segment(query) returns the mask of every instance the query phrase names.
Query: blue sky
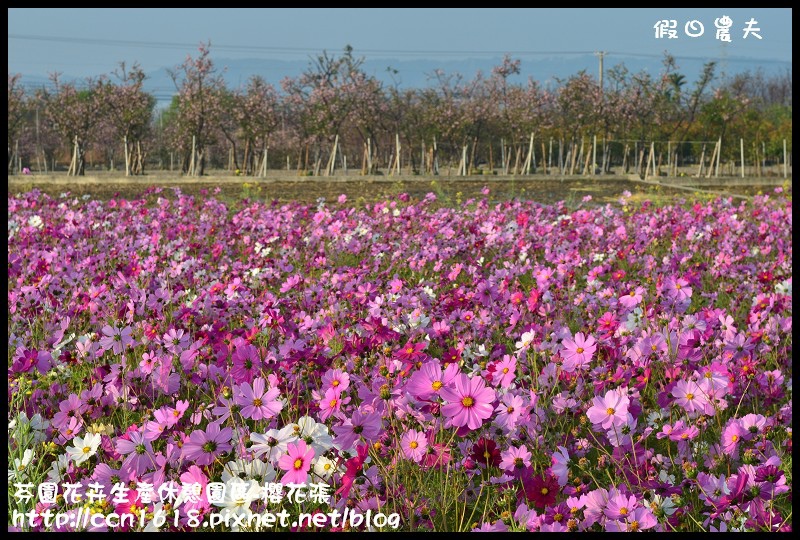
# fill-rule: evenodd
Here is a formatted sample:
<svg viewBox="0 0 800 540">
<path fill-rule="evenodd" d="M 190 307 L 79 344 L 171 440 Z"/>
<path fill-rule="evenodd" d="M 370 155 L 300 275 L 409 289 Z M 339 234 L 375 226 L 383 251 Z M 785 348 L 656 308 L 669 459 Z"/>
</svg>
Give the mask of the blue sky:
<svg viewBox="0 0 800 540">
<path fill-rule="evenodd" d="M 665 49 L 675 56 L 708 58 L 745 57 L 792 64 L 792 14 L 789 8 L 654 8 L 650 9 L 514 8 L 479 9 L 475 8 L 260 8 L 162 8 L 8 8 L 8 73 L 46 73 L 58 72 L 81 77 L 111 73 L 121 61 L 138 62 L 146 71 L 179 65 L 188 54 L 195 54 L 198 43 L 211 40 L 212 57 L 304 60 L 325 50 L 339 53 L 347 43 L 354 47 L 356 55 L 371 58 L 420 58 L 437 59 L 498 57 L 507 52 L 520 59 L 602 50 L 615 54 L 662 56 Z M 656 39 L 653 24 L 662 19 L 676 19 L 679 39 Z M 731 44 L 715 40 L 714 20 L 726 15 L 732 19 Z M 682 27 L 690 20 L 698 20 L 705 26 L 705 34 L 694 39 L 686 36 Z M 755 19 L 763 39 L 741 38 L 748 20 Z"/>
</svg>

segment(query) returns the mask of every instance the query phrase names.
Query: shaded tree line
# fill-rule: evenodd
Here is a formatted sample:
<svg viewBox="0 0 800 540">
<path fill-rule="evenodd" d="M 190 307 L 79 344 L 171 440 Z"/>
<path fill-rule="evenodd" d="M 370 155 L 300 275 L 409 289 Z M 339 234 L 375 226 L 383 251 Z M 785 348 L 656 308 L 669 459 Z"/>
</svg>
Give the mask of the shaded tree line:
<svg viewBox="0 0 800 540">
<path fill-rule="evenodd" d="M 209 44 L 203 44 L 170 72 L 176 91 L 168 108 L 156 110 L 156 98 L 142 89 L 146 77 L 139 65 L 121 65 L 114 73 L 78 82 L 64 82 L 58 73 L 51 75 L 48 87 L 25 92 L 19 74 L 8 75 L 8 170 L 10 175 L 23 165 L 46 171 L 65 166 L 69 174 L 84 175 L 88 156 L 95 165 L 124 170 L 127 175 L 144 175 L 145 166 L 178 170 L 187 175 L 204 175 L 208 168 L 226 169 L 241 175 L 265 175 L 268 169 L 289 169 L 304 174 L 328 175 L 344 168 L 372 174 L 384 170 L 437 174 L 444 166 L 463 175 L 481 169 L 514 173 L 553 169 L 568 174 L 591 167 L 610 172 L 611 166 L 640 167 L 648 146 L 657 143 L 668 160 L 694 162 L 709 142 L 722 139 L 721 158 L 736 160 L 740 153 L 739 138 L 748 140 L 748 159 L 762 162 L 780 157 L 785 139 L 791 149 L 792 72 L 769 76 L 758 70 L 721 78 L 709 62 L 690 85 L 673 57 L 665 56 L 660 74 L 630 73 L 622 63 L 606 70 L 604 85 L 585 71 L 557 81 L 552 90 L 531 79 L 520 81 L 520 60 L 507 57 L 488 74 L 477 72 L 472 78 L 436 70 L 426 88 L 404 89 L 398 84 L 385 84 L 364 72 L 362 58 L 357 58 L 349 45 L 339 56 L 325 52 L 310 60 L 306 71 L 296 78 L 285 78 L 277 89 L 255 74 L 240 88 L 230 89 L 211 57 Z"/>
</svg>

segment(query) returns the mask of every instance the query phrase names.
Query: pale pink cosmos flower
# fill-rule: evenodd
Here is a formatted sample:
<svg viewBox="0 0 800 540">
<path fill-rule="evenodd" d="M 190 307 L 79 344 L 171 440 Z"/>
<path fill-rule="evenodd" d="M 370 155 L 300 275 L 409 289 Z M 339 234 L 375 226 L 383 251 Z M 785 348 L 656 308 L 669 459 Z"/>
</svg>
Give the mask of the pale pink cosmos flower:
<svg viewBox="0 0 800 540">
<path fill-rule="evenodd" d="M 619 298 L 619 303 L 626 308 L 632 308 L 642 302 L 643 296 L 646 291 L 643 287 L 636 286 L 638 287 L 631 287 L 630 290 Z"/>
<path fill-rule="evenodd" d="M 269 419 L 277 415 L 283 409 L 283 404 L 279 398 L 279 389 L 275 388 L 266 389 L 266 381 L 262 378 L 258 377 L 253 380 L 252 386 L 246 382 L 239 386 L 235 398 L 235 403 L 242 407 L 241 411 L 242 417 L 256 420 Z"/>
<path fill-rule="evenodd" d="M 604 514 L 610 519 L 616 520 L 619 519 L 624 519 L 628 516 L 639 506 L 636 497 L 632 495 L 627 495 L 619 492 L 610 496 L 604 510 Z"/>
<path fill-rule="evenodd" d="M 678 302 L 682 302 L 691 298 L 692 294 L 692 290 L 687 280 L 683 278 L 675 278 L 671 276 L 665 279 L 664 286 L 665 291 L 668 296 Z"/>
<path fill-rule="evenodd" d="M 568 338 L 563 338 L 562 343 L 564 349 L 560 352 L 563 359 L 563 368 L 567 373 L 572 372 L 576 369 L 589 364 L 596 349 L 596 341 L 591 335 L 585 336 L 581 331 L 575 334 L 574 339 Z"/>
<path fill-rule="evenodd" d="M 587 416 L 592 423 L 597 427 L 598 426 L 605 430 L 611 429 L 612 426 L 621 426 L 626 423 L 628 413 L 629 399 L 627 396 L 627 387 L 620 387 L 622 388 L 609 390 L 602 398 L 598 396 L 593 399 L 593 404 L 587 412 Z"/>
<path fill-rule="evenodd" d="M 428 447 L 427 439 L 424 433 L 412 429 L 403 434 L 401 441 L 401 447 L 405 457 L 417 463 L 421 462 Z"/>
<path fill-rule="evenodd" d="M 679 380 L 672 391 L 672 395 L 675 399 L 675 403 L 683 408 L 689 413 L 693 413 L 696 411 L 704 412 L 708 401 L 705 393 L 695 381 L 691 381 Z"/>
<path fill-rule="evenodd" d="M 497 394 L 494 390 L 486 387 L 485 381 L 479 377 L 470 378 L 464 374 L 460 374 L 455 379 L 455 388 L 443 388 L 440 393 L 447 404 L 442 407 L 442 413 L 447 419 L 447 426 L 466 427 L 471 430 L 477 429 L 483 421 L 491 416 L 494 409 L 493 403 Z"/>
<path fill-rule="evenodd" d="M 550 469 L 552 473 L 557 479 L 560 486 L 562 487 L 566 486 L 568 479 L 568 473 L 570 460 L 568 452 L 566 448 L 562 446 L 558 446 L 556 452 L 554 452 L 551 458 L 552 462 Z"/>
<path fill-rule="evenodd" d="M 499 465 L 500 468 L 509 472 L 513 473 L 516 471 L 520 471 L 526 467 L 530 466 L 532 454 L 528 450 L 524 444 L 517 448 L 512 447 L 505 451 L 501 455 L 502 459 Z"/>
</svg>

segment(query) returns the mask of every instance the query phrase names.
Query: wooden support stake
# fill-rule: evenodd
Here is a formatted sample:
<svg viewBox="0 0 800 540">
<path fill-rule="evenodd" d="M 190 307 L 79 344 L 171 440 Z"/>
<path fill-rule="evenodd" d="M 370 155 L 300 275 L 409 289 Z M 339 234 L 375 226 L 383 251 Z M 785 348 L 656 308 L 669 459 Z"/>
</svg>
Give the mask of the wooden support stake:
<svg viewBox="0 0 800 540">
<path fill-rule="evenodd" d="M 740 147 L 741 169 L 741 178 L 745 178 L 745 168 L 744 151 L 744 147 L 743 138 L 740 138 Z"/>
<path fill-rule="evenodd" d="M 698 170 L 697 177 L 701 177 L 703 172 L 704 164 L 704 159 L 706 146 L 704 143 L 701 151 L 700 162 Z"/>
</svg>

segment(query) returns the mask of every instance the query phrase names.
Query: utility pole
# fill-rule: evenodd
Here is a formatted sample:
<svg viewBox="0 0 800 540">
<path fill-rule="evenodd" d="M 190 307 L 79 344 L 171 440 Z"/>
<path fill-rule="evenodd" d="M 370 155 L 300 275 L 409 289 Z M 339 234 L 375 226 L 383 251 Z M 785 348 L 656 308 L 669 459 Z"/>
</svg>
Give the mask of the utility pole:
<svg viewBox="0 0 800 540">
<path fill-rule="evenodd" d="M 602 97 L 603 91 L 603 71 L 604 73 L 603 65 L 604 55 L 607 53 L 604 51 L 600 51 L 593 53 L 599 57 L 599 86 Z"/>
</svg>

